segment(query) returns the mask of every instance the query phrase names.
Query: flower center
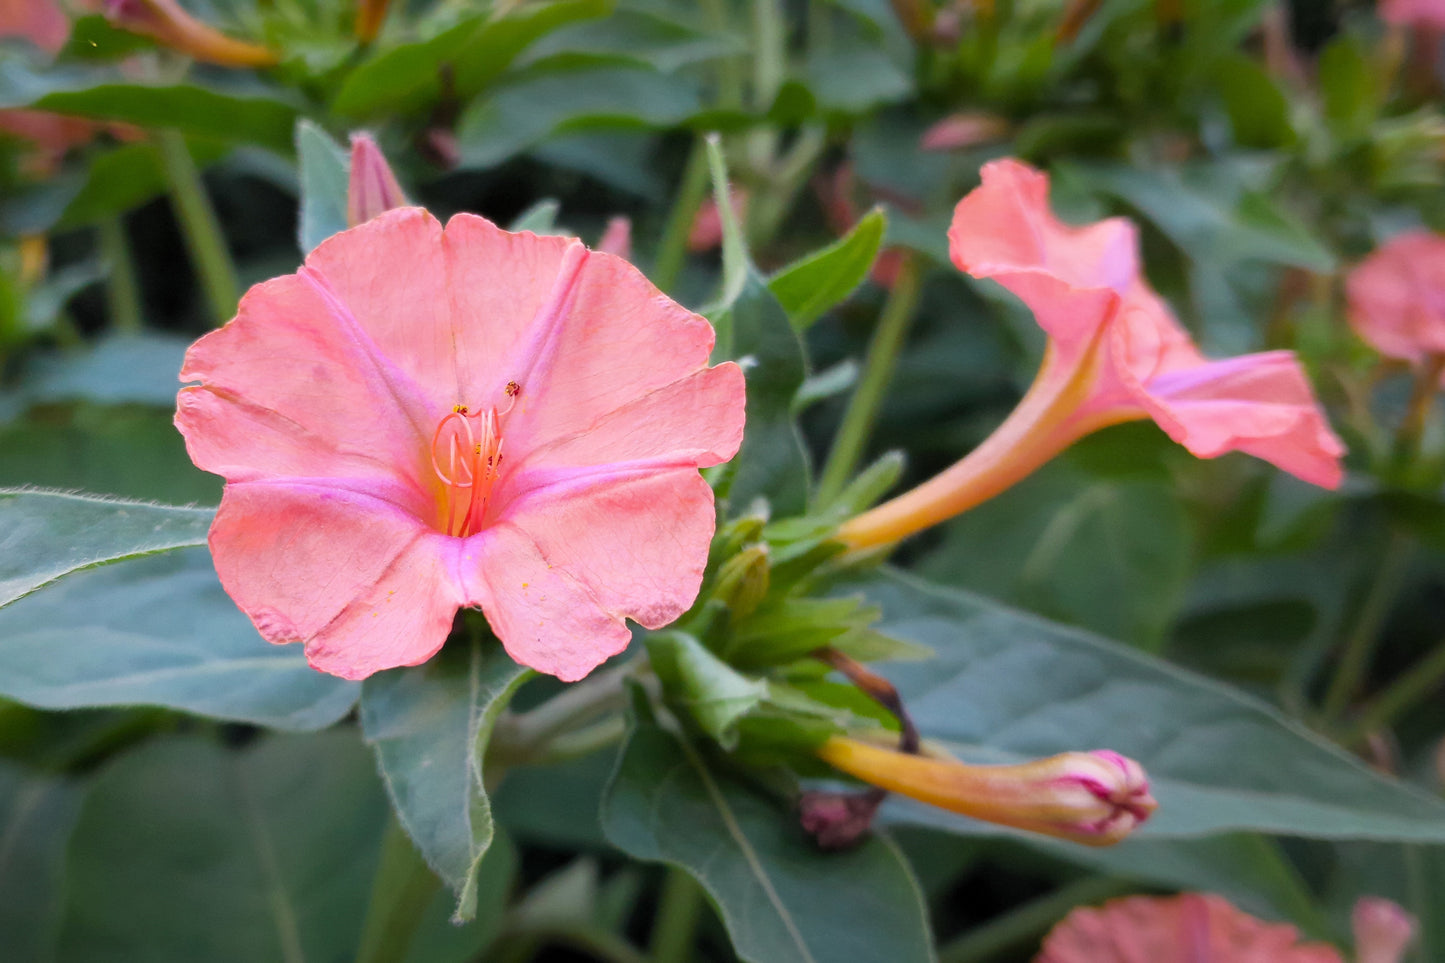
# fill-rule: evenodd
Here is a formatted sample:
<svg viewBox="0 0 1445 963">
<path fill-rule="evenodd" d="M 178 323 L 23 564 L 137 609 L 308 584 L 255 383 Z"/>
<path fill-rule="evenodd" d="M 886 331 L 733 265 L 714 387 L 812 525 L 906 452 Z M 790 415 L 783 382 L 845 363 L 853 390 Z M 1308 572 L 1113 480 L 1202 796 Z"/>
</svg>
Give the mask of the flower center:
<svg viewBox="0 0 1445 963">
<path fill-rule="evenodd" d="M 507 406 L 501 409 L 490 407 L 474 412 L 465 405 L 457 405 L 438 424 L 431 443 L 431 462 L 433 470 L 442 487 L 439 509 L 439 524 L 446 534 L 459 537 L 468 537 L 480 529 L 494 487 L 501 473 L 503 439 L 501 433 L 501 421 L 514 405 L 521 388 L 514 380 L 506 384 Z"/>
</svg>

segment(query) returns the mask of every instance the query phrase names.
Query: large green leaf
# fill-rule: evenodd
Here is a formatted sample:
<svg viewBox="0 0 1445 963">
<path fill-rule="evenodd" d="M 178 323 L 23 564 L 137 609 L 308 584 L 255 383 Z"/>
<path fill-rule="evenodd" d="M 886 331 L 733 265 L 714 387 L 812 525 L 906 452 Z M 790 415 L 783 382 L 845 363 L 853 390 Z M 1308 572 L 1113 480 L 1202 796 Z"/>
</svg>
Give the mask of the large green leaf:
<svg viewBox="0 0 1445 963">
<path fill-rule="evenodd" d="M 477 911 L 477 869 L 493 838 L 493 821 L 482 773 L 483 756 L 498 714 L 530 672 L 511 660 L 497 643 L 475 640 L 451 647 L 421 666 L 378 673 L 365 682 L 361 703 L 361 721 L 366 741 L 373 746 L 398 818 L 431 867 L 457 893 L 456 920 L 470 920 Z"/>
<path fill-rule="evenodd" d="M 32 405 L 84 401 L 107 405 L 136 404 L 168 409 L 175 405 L 177 390 L 176 377 L 191 340 L 168 335 L 146 333 L 130 335 L 111 335 L 70 350 L 28 356 L 21 379 L 13 391 L 0 396 L 0 420 Z"/>
<path fill-rule="evenodd" d="M 893 665 L 887 671 L 924 735 L 975 761 L 1007 761 L 1071 750 L 1112 749 L 1138 760 L 1147 769 L 1160 809 L 1140 833 L 1141 837 L 1186 837 L 1241 830 L 1325 838 L 1360 838 L 1445 841 L 1445 803 L 1384 777 L 1253 697 L 1088 633 L 1059 626 L 965 592 L 941 588 L 900 573 L 883 573 L 865 585 L 870 597 L 884 606 L 886 631 L 936 649 L 935 661 Z M 993 831 L 971 820 L 907 801 L 898 805 L 898 817 L 965 832 Z"/>
<path fill-rule="evenodd" d="M 538 144 L 554 132 L 597 127 L 655 128 L 675 126 L 700 111 L 703 102 L 696 84 L 688 79 L 632 65 L 572 66 L 562 69 L 541 65 L 470 107 L 459 120 L 457 134 L 463 168 L 492 167 Z"/>
<path fill-rule="evenodd" d="M 296 127 L 296 147 L 299 160 L 300 192 L 298 222 L 298 243 L 303 254 L 307 254 L 324 240 L 348 226 L 348 197 L 350 162 L 348 152 L 339 145 L 320 127 L 308 120 L 302 120 Z"/>
<path fill-rule="evenodd" d="M 745 54 L 749 47 L 739 34 L 713 32 L 652 11 L 620 9 L 604 19 L 570 25 L 541 40 L 529 51 L 524 59 L 533 62 L 553 55 L 572 54 L 630 60 L 668 73 L 687 65 L 723 56 Z M 685 4 L 676 13 L 686 13 Z"/>
<path fill-rule="evenodd" d="M 172 507 L 53 492 L 0 490 L 0 608 L 70 573 L 119 560 L 183 547 L 204 545 L 214 511 L 210 509 Z"/>
<path fill-rule="evenodd" d="M 867 214 L 840 240 L 779 270 L 768 282 L 769 289 L 786 310 L 795 329 L 803 332 L 828 310 L 848 297 L 865 279 L 877 256 L 887 228 L 887 220 L 881 208 L 876 208 Z"/>
<path fill-rule="evenodd" d="M 82 792 L 75 780 L 29 772 L 7 761 L 0 761 L 0 933 L 3 937 L 5 959 L 11 963 L 38 963 L 53 960 L 53 948 L 62 907 L 63 863 L 65 848 L 80 808 Z"/>
<path fill-rule="evenodd" d="M 316 671 L 307 666 L 300 646 L 276 646 L 266 643 L 221 588 L 205 548 L 190 548 L 73 574 L 0 610 L 0 694 L 37 707 L 59 709 L 123 705 L 157 705 L 213 717 L 287 729 L 313 729 L 329 725 L 349 712 L 357 696 L 358 685 Z"/>
<path fill-rule="evenodd" d="M 647 718 L 636 718 L 603 803 L 602 822 L 609 841 L 637 859 L 675 864 L 696 878 L 716 905 L 739 956 L 750 963 L 913 963 L 934 959 L 926 914 L 919 888 L 892 841 L 877 835 L 852 850 L 828 853 L 818 850 L 797 824 L 795 816 L 731 776 L 708 765 L 695 748 Z"/>
<path fill-rule="evenodd" d="M 351 729 L 307 736 L 272 737 L 239 752 L 199 738 L 160 740 L 124 755 L 102 773 L 88 795 L 72 837 L 66 868 L 66 905 L 58 961 L 154 960 L 159 961 L 286 961 L 354 959 L 386 814 L 386 802 L 370 759 Z"/>
<path fill-rule="evenodd" d="M 579 20 L 603 16 L 611 9 L 611 0 L 559 0 L 550 3 L 521 6 L 495 18 L 473 17 L 428 40 L 398 46 L 372 57 L 349 75 L 332 104 L 334 112 L 346 116 L 378 116 L 386 114 L 407 114 L 425 107 L 448 92 L 465 101 L 486 87 L 528 46 L 551 31 Z M 443 76 L 449 74 L 448 87 L 444 86 Z"/>
</svg>

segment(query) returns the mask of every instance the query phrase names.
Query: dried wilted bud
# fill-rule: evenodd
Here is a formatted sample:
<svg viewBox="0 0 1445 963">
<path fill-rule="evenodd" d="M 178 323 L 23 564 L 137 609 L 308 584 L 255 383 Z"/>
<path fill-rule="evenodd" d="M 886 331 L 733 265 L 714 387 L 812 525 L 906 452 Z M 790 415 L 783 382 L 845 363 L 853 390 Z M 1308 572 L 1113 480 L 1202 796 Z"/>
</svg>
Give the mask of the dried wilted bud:
<svg viewBox="0 0 1445 963">
<path fill-rule="evenodd" d="M 843 737 L 832 737 L 818 751 L 819 757 L 837 768 L 878 787 L 981 820 L 1097 846 L 1116 844 L 1149 818 L 1158 805 L 1149 792 L 1147 777 L 1139 764 L 1112 751 L 1070 752 L 1019 765 L 973 766 L 950 760 L 907 754 Z"/>
</svg>

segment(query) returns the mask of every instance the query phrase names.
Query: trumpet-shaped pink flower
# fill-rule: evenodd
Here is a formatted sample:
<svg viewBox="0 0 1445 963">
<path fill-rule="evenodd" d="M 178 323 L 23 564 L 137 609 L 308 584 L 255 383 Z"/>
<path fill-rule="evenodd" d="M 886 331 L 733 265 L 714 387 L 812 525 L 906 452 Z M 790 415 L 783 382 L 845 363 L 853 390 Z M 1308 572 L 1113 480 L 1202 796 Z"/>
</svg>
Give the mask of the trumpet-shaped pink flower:
<svg viewBox="0 0 1445 963">
<path fill-rule="evenodd" d="M 326 240 L 298 272 L 254 286 L 243 298 L 235 319 L 190 347 L 184 366 L 176 420 L 196 464 L 228 479 L 209 540 L 222 584 L 267 640 L 302 643 L 312 666 L 349 679 L 426 660 L 443 645 L 459 607 L 478 606 L 515 660 L 570 682 L 628 645 L 627 617 L 656 628 L 686 611 L 699 587 L 714 526 L 713 495 L 696 469 L 727 461 L 741 444 L 744 382 L 737 365 L 706 366 L 714 338 L 710 324 L 663 296 L 632 265 L 568 239 L 509 233 L 474 215 L 456 215 L 445 228 L 419 208 L 400 208 Z"/>
<path fill-rule="evenodd" d="M 1350 324 L 1361 337 L 1384 356 L 1414 362 L 1422 361 L 1429 355 L 1445 354 L 1445 237 L 1426 231 L 1411 231 L 1396 236 L 1353 269 L 1346 280 Z"/>
<path fill-rule="evenodd" d="M 1110 901 L 1100 908 L 1076 908 L 1049 933 L 1034 963 L 1248 963 L 1343 963 L 1339 952 L 1324 943 L 1302 943 L 1295 927 L 1268 923 L 1242 912 L 1221 897 L 1211 894 L 1188 893 L 1175 897 L 1136 896 Z"/>
<path fill-rule="evenodd" d="M 1255 455 L 1309 482 L 1331 488 L 1340 484 L 1343 446 L 1331 430 L 1292 351 L 1272 351 L 1219 361 L 1205 359 L 1141 275 L 1134 225 L 1120 217 L 1077 228 L 1059 222 L 1048 208 L 1048 177 L 1021 162 L 1007 159 L 984 165 L 982 185 L 959 202 L 949 234 L 953 262 L 972 276 L 996 280 L 1028 305 L 1050 338 L 1042 367 L 1025 398 L 1000 428 L 968 457 L 921 486 L 844 524 L 839 536 L 857 548 L 886 543 L 943 520 L 1007 489 L 1083 436 L 1113 423 L 1150 418 L 1196 456 L 1210 458 L 1235 450 Z"/>
</svg>

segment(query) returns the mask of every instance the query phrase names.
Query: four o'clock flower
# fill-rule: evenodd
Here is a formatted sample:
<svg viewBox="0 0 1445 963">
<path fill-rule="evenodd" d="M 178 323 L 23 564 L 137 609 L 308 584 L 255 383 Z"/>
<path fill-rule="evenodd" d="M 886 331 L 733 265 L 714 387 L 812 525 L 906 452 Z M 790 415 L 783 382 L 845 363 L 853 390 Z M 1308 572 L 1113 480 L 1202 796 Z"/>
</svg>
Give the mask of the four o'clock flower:
<svg viewBox="0 0 1445 963">
<path fill-rule="evenodd" d="M 352 135 L 347 198 L 348 226 L 355 227 L 389 210 L 408 205 L 408 200 L 379 146 L 370 134 L 360 132 Z"/>
<path fill-rule="evenodd" d="M 1112 901 L 1098 908 L 1086 907 L 1073 910 L 1048 934 L 1034 963 L 1246 963 L 1344 963 L 1334 947 L 1318 942 L 1303 943 L 1295 926 L 1265 922 L 1241 911 L 1218 895 L 1187 892 L 1175 897 L 1132 896 Z"/>
<path fill-rule="evenodd" d="M 1426 361 L 1432 356 L 1445 356 L 1445 236 L 1426 231 L 1408 231 L 1393 238 L 1354 268 L 1346 279 L 1350 326 L 1366 341 L 1384 356 L 1414 363 Z"/>
<path fill-rule="evenodd" d="M 743 435 L 744 386 L 741 370 L 731 363 L 707 367 L 715 335 L 709 323 L 663 296 L 630 264 L 566 238 L 507 233 L 475 215 L 456 215 L 445 228 L 422 209 L 401 207 L 332 237 L 314 249 L 299 272 L 259 284 L 246 293 L 235 318 L 188 349 L 176 419 L 194 462 L 228 481 L 209 539 L 221 583 L 269 642 L 302 642 L 312 666 L 349 679 L 426 660 L 442 646 L 461 607 L 480 607 L 508 652 L 519 662 L 568 681 L 578 679 L 628 644 L 627 618 L 658 628 L 687 610 L 699 589 L 714 528 L 713 493 L 697 470 L 732 458 Z"/>
<path fill-rule="evenodd" d="M 1379 16 L 1388 23 L 1400 26 L 1413 26 L 1445 30 L 1445 0 L 1380 0 L 1377 9 Z"/>
<path fill-rule="evenodd" d="M 928 482 L 843 524 L 838 536 L 856 549 L 890 543 L 972 507 L 1013 485 L 1082 437 L 1107 425 L 1149 417 L 1196 456 L 1209 458 L 1237 450 L 1260 457 L 1309 482 L 1332 488 L 1341 482 L 1343 446 L 1331 430 L 1292 351 L 1273 351 L 1219 361 L 1205 359 L 1141 275 L 1134 225 L 1118 217 L 1077 228 L 1060 223 L 1049 210 L 1047 176 L 1017 160 L 1007 159 L 984 165 L 981 185 L 958 203 L 949 235 L 953 263 L 970 275 L 997 280 L 1030 307 L 1050 338 L 1042 366 L 1031 388 L 1010 417 L 976 451 Z"/>
<path fill-rule="evenodd" d="M 819 757 L 836 768 L 877 787 L 977 819 L 1096 846 L 1106 846 L 1119 842 L 1147 819 L 1157 807 L 1144 772 L 1137 763 L 1112 751 L 1070 752 L 1018 765 L 968 765 L 952 760 L 907 753 L 844 737 L 831 737 L 816 751 Z"/>
</svg>

